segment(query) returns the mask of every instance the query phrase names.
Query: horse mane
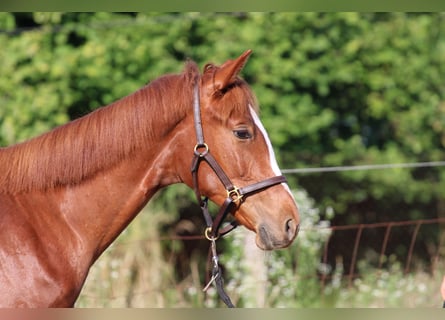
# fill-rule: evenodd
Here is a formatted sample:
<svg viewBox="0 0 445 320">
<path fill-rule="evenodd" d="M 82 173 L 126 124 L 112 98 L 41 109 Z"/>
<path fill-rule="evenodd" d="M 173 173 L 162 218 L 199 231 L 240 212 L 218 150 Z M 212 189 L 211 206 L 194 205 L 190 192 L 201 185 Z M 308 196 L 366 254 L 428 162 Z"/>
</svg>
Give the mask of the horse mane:
<svg viewBox="0 0 445 320">
<path fill-rule="evenodd" d="M 27 141 L 5 148 L 0 148 L 0 193 L 19 193 L 34 190 L 44 190 L 61 186 L 78 184 L 84 180 L 92 177 L 99 172 L 112 167 L 142 148 L 149 148 L 160 138 L 156 128 L 164 127 L 180 121 L 188 112 L 192 112 L 193 86 L 201 77 L 197 66 L 193 61 L 188 61 L 183 73 L 162 76 L 135 92 L 107 106 L 102 107 L 84 116 Z M 214 97 L 215 115 L 222 120 L 228 119 L 233 112 L 246 112 L 248 103 L 257 110 L 256 101 L 248 85 L 238 77 L 230 90 L 230 94 L 218 95 Z"/>
<path fill-rule="evenodd" d="M 142 147 L 149 148 L 158 137 L 155 128 L 159 128 L 172 122 L 172 118 L 180 120 L 192 105 L 192 89 L 199 76 L 199 70 L 194 62 L 190 61 L 186 65 L 184 73 L 164 75 L 135 92 L 107 106 L 102 107 L 84 116 L 27 141 L 5 148 L 0 148 L 0 193 L 18 193 L 38 189 L 48 189 L 63 185 L 76 184 L 107 168 L 111 167 Z"/>
</svg>

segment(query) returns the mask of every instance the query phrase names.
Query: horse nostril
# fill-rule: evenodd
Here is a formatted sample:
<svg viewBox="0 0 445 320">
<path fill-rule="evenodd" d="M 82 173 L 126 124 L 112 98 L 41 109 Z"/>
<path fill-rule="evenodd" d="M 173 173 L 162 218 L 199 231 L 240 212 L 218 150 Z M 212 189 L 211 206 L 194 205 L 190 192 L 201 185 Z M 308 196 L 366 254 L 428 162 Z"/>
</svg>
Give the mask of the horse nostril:
<svg viewBox="0 0 445 320">
<path fill-rule="evenodd" d="M 298 229 L 298 225 L 296 225 L 294 220 L 292 219 L 288 219 L 285 224 L 285 231 L 287 235 L 289 240 L 293 240 L 296 235 Z"/>
</svg>

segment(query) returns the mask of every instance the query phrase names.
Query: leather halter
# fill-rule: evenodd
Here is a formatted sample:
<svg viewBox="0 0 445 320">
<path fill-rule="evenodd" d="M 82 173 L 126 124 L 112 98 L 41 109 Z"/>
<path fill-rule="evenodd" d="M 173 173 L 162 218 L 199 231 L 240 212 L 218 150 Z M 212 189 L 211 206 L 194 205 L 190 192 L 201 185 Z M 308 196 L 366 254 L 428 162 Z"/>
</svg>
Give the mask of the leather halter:
<svg viewBox="0 0 445 320">
<path fill-rule="evenodd" d="M 198 80 L 194 87 L 194 100 L 193 104 L 194 112 L 194 120 L 197 143 L 194 149 L 194 155 L 191 167 L 194 191 L 203 212 L 204 217 L 206 221 L 207 227 L 205 235 L 208 240 L 213 241 L 232 230 L 237 226 L 237 221 L 232 222 L 220 230 L 222 224 L 228 213 L 232 211 L 236 205 L 241 205 L 243 197 L 263 190 L 272 186 L 286 182 L 286 178 L 282 175 L 272 177 L 250 185 L 240 188 L 234 185 L 216 160 L 210 153 L 209 146 L 205 143 L 203 133 L 200 111 L 199 85 Z M 226 189 L 227 197 L 213 221 L 207 207 L 208 199 L 203 198 L 199 189 L 198 178 L 198 171 L 201 161 L 206 161 L 215 173 Z"/>
</svg>

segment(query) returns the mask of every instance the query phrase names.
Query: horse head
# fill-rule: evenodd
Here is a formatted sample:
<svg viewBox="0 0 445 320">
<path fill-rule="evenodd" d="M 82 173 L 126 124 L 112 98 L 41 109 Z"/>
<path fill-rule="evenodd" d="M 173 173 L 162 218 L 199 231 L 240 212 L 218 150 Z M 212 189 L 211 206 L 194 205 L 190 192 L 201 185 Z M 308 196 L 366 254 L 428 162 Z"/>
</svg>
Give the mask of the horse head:
<svg viewBox="0 0 445 320">
<path fill-rule="evenodd" d="M 209 153 L 217 164 L 213 165 L 208 161 L 204 161 L 197 174 L 199 193 L 209 198 L 218 205 L 222 205 L 229 197 L 237 196 L 236 205 L 232 213 L 237 221 L 257 234 L 256 243 L 259 248 L 266 250 L 288 247 L 297 235 L 299 226 L 299 215 L 296 203 L 280 172 L 269 137 L 258 116 L 258 109 L 255 97 L 247 83 L 238 76 L 251 53 L 250 49 L 235 60 L 230 60 L 219 66 L 207 64 L 199 81 L 199 102 L 203 136 L 206 141 L 198 141 L 197 147 L 203 147 L 202 155 Z M 249 191 L 239 197 L 238 188 Z M 266 181 L 265 185 L 261 185 L 262 181 Z M 221 175 L 227 177 L 221 180 Z"/>
</svg>

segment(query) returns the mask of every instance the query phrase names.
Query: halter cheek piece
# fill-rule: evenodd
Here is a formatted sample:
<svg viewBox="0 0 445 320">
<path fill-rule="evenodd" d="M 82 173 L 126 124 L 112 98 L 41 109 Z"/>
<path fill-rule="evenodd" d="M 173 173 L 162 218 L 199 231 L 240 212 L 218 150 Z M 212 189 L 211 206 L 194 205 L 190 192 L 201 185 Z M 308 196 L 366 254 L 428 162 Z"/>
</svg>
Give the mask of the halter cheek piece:
<svg viewBox="0 0 445 320">
<path fill-rule="evenodd" d="M 194 114 L 194 122 L 197 142 L 194 148 L 194 156 L 192 161 L 191 170 L 193 181 L 193 188 L 197 199 L 201 207 L 206 223 L 205 237 L 211 242 L 211 248 L 213 265 L 212 278 L 204 290 L 205 291 L 213 281 L 216 283 L 218 294 L 228 307 L 234 307 L 227 294 L 224 292 L 221 273 L 219 268 L 215 242 L 218 238 L 234 229 L 239 224 L 235 221 L 232 221 L 223 228 L 221 228 L 222 224 L 229 213 L 238 206 L 242 204 L 243 197 L 263 190 L 272 186 L 286 182 L 285 176 L 275 176 L 253 184 L 240 188 L 233 184 L 216 160 L 211 154 L 208 146 L 204 141 L 200 110 L 199 85 L 197 81 L 194 87 L 194 100 L 193 104 Z M 218 212 L 213 220 L 208 209 L 208 197 L 202 197 L 199 189 L 198 176 L 199 164 L 205 160 L 215 173 L 226 189 L 227 197 Z"/>
</svg>

